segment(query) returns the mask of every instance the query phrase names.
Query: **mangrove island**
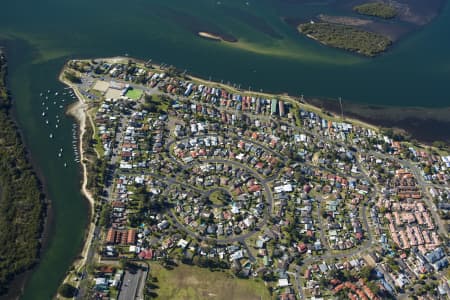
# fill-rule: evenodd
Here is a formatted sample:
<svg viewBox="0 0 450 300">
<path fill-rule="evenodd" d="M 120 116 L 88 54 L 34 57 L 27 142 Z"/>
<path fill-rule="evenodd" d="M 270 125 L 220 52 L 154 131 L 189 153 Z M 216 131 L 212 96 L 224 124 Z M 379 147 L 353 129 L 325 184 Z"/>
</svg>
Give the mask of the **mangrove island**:
<svg viewBox="0 0 450 300">
<path fill-rule="evenodd" d="M 389 19 L 394 18 L 397 14 L 396 8 L 391 5 L 380 2 L 373 2 L 371 3 L 367 3 L 353 7 L 353 10 L 358 13 L 362 15 L 377 17 L 385 19 Z"/>
<path fill-rule="evenodd" d="M 353 26 L 320 22 L 322 23 L 309 22 L 311 23 L 305 23 L 298 26 L 299 31 L 309 37 L 325 45 L 346 50 L 367 56 L 372 57 L 383 52 L 391 45 L 392 41 L 388 38 L 382 35 L 357 28 Z"/>
</svg>

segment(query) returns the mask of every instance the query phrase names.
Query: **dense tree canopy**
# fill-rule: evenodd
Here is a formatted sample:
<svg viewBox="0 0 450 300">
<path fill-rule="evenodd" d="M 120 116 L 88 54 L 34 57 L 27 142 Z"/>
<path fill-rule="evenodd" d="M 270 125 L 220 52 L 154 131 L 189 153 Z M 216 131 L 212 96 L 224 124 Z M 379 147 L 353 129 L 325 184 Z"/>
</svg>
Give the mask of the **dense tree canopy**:
<svg viewBox="0 0 450 300">
<path fill-rule="evenodd" d="M 374 56 L 386 50 L 392 42 L 385 36 L 375 33 L 363 30 L 353 26 L 328 23 L 307 23 L 299 25 L 299 31 L 308 36 L 317 40 L 326 45 L 358 53 L 367 56 Z"/>
<path fill-rule="evenodd" d="M 27 159 L 26 152 L 16 127 L 10 116 L 10 99 L 6 91 L 5 81 L 6 71 L 6 60 L 0 52 L 0 229 L 0 283 L 0 295 L 6 292 L 9 283 L 15 275 L 28 269 L 36 263 L 40 246 L 40 236 L 42 231 L 44 204 L 40 184 Z"/>
</svg>

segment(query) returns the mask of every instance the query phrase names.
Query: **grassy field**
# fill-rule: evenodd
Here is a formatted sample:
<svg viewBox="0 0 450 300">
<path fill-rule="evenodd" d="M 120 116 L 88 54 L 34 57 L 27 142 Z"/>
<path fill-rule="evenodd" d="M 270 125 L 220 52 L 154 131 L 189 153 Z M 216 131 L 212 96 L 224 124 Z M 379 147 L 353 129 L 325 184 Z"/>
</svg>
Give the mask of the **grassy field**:
<svg viewBox="0 0 450 300">
<path fill-rule="evenodd" d="M 269 292 L 262 281 L 238 279 L 227 273 L 223 272 L 212 272 L 208 270 L 193 266 L 189 266 L 181 264 L 173 270 L 167 270 L 157 263 L 151 263 L 151 275 L 158 278 L 157 285 L 160 287 L 154 291 L 159 295 L 156 299 L 166 300 L 165 299 L 175 300 L 180 299 L 212 299 L 216 300 L 227 299 L 232 299 L 237 300 L 241 299 L 250 300 L 271 299 Z"/>
<path fill-rule="evenodd" d="M 125 96 L 129 98 L 134 100 L 138 100 L 142 97 L 143 93 L 143 91 L 139 89 L 132 89 L 128 90 Z"/>
</svg>

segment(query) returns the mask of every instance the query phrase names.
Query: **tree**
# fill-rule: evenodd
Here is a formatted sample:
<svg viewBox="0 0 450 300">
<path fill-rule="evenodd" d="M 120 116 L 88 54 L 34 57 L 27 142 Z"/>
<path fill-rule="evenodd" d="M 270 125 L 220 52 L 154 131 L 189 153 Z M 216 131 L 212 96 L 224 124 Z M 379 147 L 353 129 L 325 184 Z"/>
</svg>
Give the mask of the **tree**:
<svg viewBox="0 0 450 300">
<path fill-rule="evenodd" d="M 102 207 L 100 218 L 100 226 L 107 228 L 110 226 L 110 222 L 111 208 L 109 204 L 104 204 Z"/>
<path fill-rule="evenodd" d="M 433 147 L 440 149 L 444 149 L 448 146 L 447 145 L 444 141 L 434 141 L 432 144 Z"/>
<path fill-rule="evenodd" d="M 367 266 L 366 266 L 362 268 L 359 273 L 360 277 L 360 278 L 368 280 L 371 278 L 372 270 L 372 268 Z"/>
<path fill-rule="evenodd" d="M 76 295 L 77 289 L 73 286 L 67 283 L 63 283 L 58 290 L 58 293 L 62 296 L 66 298 L 72 298 Z"/>
<path fill-rule="evenodd" d="M 81 78 L 74 73 L 72 72 L 67 71 L 64 73 L 64 77 L 68 80 L 73 83 L 81 83 Z"/>
</svg>

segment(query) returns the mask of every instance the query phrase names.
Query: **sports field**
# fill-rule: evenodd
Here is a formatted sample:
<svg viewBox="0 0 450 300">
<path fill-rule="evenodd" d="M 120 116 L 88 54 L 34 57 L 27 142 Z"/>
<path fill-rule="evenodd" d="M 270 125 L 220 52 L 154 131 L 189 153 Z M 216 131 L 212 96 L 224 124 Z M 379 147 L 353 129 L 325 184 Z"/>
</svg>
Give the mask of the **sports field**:
<svg viewBox="0 0 450 300">
<path fill-rule="evenodd" d="M 125 96 L 129 98 L 134 100 L 138 100 L 142 97 L 143 91 L 139 89 L 131 89 L 129 90 L 128 90 Z"/>
</svg>

